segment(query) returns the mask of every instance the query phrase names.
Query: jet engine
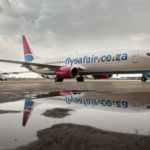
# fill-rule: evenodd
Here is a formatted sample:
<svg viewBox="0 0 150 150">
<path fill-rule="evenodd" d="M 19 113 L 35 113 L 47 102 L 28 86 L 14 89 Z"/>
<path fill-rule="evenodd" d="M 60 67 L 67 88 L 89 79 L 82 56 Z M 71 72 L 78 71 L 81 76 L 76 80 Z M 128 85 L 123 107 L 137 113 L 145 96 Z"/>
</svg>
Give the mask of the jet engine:
<svg viewBox="0 0 150 150">
<path fill-rule="evenodd" d="M 72 78 L 77 76 L 78 74 L 78 69 L 74 67 L 74 68 L 70 66 L 66 66 L 68 67 L 61 67 L 56 70 L 56 74 L 57 78 Z"/>
<path fill-rule="evenodd" d="M 108 79 L 112 77 L 112 74 L 94 74 L 96 75 L 91 75 L 96 79 Z"/>
</svg>

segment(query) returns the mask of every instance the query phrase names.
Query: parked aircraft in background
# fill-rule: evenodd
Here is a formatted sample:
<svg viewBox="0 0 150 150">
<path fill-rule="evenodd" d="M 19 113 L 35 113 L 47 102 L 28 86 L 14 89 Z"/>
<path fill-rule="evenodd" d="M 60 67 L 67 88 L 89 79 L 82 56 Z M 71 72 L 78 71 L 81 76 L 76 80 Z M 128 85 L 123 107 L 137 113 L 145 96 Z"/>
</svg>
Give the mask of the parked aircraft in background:
<svg viewBox="0 0 150 150">
<path fill-rule="evenodd" d="M 41 77 L 49 79 L 55 79 L 56 77 L 56 75 L 41 75 Z"/>
<path fill-rule="evenodd" d="M 2 81 L 10 79 L 9 78 L 9 74 L 4 72 L 0 72 L 0 80 Z"/>
<path fill-rule="evenodd" d="M 29 71 L 19 72 L 4 72 L 0 71 L 0 79 L 1 81 L 8 80 L 9 79 L 9 75 L 12 74 L 16 74 L 25 73 L 29 73 Z"/>
<path fill-rule="evenodd" d="M 1 62 L 13 63 L 18 64 L 22 64 L 22 66 L 27 68 L 31 71 L 38 73 L 42 75 L 56 75 L 55 81 L 57 82 L 61 82 L 66 78 L 72 78 L 76 77 L 77 82 L 83 82 L 84 80 L 83 75 L 98 75 L 102 74 L 106 76 L 110 76 L 113 74 L 140 73 L 142 73 L 141 81 L 145 82 L 146 81 L 148 76 L 150 76 L 150 50 L 136 49 L 127 49 L 113 50 L 101 51 L 94 53 L 82 55 L 66 56 L 65 57 L 53 58 L 46 59 L 40 58 L 32 54 L 32 53 L 26 40 L 25 36 L 22 36 L 23 45 L 25 62 L 21 61 L 9 60 L 0 59 Z"/>
<path fill-rule="evenodd" d="M 95 74 L 91 76 L 95 79 L 108 79 L 112 77 L 112 74 Z"/>
</svg>

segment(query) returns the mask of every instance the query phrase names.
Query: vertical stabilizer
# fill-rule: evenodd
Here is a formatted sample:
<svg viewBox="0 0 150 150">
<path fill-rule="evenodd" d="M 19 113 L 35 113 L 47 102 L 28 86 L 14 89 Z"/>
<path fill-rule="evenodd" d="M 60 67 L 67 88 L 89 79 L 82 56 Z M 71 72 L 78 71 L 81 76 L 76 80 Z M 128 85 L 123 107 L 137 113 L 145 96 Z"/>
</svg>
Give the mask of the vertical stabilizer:
<svg viewBox="0 0 150 150">
<path fill-rule="evenodd" d="M 24 52 L 24 56 L 25 62 L 31 62 L 35 59 L 34 58 L 32 54 L 32 52 L 29 46 L 25 36 L 23 34 L 22 38 L 23 48 Z"/>
</svg>

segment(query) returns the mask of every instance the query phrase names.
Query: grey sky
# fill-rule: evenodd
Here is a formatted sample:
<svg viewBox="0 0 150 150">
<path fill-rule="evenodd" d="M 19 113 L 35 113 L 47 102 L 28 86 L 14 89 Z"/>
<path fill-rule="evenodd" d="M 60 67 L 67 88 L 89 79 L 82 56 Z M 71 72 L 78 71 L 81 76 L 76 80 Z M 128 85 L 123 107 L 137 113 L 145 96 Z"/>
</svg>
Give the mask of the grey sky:
<svg viewBox="0 0 150 150">
<path fill-rule="evenodd" d="M 23 60 L 23 56 L 21 38 L 22 34 L 25 34 L 29 42 L 32 49 L 37 55 L 41 55 L 43 57 L 50 57 L 58 55 L 65 55 L 70 53 L 95 51 L 100 49 L 129 48 L 150 48 L 150 21 L 149 17 L 150 13 L 150 0 L 31 0 L 0 0 L 0 58 L 11 59 Z M 7 66 L 8 71 L 12 69 L 12 65 L 8 65 L 2 64 L 0 66 L 0 70 L 4 70 L 4 66 Z"/>
</svg>

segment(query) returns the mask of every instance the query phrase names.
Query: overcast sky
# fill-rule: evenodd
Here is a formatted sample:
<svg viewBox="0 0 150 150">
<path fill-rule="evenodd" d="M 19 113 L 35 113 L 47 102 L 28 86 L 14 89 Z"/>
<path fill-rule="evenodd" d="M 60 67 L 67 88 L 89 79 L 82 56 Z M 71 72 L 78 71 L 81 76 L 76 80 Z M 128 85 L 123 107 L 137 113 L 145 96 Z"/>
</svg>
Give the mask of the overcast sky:
<svg viewBox="0 0 150 150">
<path fill-rule="evenodd" d="M 27 38 L 34 53 L 43 57 L 52 57 L 58 55 L 64 55 L 79 52 L 84 52 L 97 51 L 101 49 L 136 48 L 150 48 L 150 1 L 148 0 L 0 0 L 0 58 L 7 59 L 23 60 L 23 53 L 22 48 L 21 37 L 24 33 Z M 2 63 L 0 65 L 0 70 L 4 71 L 6 70 L 11 71 L 15 69 L 17 70 L 21 68 L 14 66 Z"/>
</svg>

